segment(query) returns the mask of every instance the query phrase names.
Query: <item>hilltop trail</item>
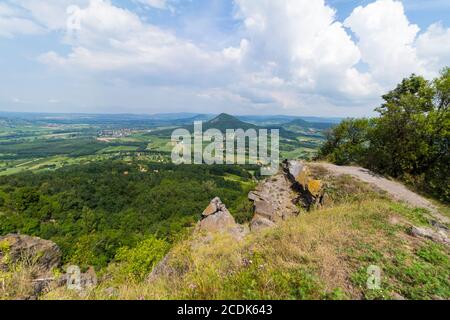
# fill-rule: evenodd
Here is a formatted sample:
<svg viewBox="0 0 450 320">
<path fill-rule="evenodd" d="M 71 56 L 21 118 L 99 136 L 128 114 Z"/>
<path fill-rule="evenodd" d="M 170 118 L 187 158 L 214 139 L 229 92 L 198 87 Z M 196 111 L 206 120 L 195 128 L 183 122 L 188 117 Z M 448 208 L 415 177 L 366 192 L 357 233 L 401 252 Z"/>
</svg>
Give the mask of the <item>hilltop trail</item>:
<svg viewBox="0 0 450 320">
<path fill-rule="evenodd" d="M 426 209 L 430 211 L 436 219 L 444 223 L 450 223 L 450 219 L 440 213 L 435 205 L 425 198 L 409 190 L 402 184 L 385 178 L 370 171 L 370 170 L 359 167 L 349 166 L 339 166 L 327 163 L 321 163 L 323 162 L 317 164 L 328 170 L 331 174 L 338 175 L 349 175 L 359 179 L 364 182 L 372 184 L 385 191 L 396 200 L 405 202 L 412 206 Z"/>
</svg>

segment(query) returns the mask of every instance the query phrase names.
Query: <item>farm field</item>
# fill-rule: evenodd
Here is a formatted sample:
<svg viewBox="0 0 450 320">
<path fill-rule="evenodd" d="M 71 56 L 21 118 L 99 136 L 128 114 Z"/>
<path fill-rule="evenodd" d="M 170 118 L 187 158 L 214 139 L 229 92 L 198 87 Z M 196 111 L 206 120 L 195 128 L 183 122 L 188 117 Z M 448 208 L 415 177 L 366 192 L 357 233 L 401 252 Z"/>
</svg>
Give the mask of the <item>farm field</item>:
<svg viewBox="0 0 450 320">
<path fill-rule="evenodd" d="M 170 136 L 171 130 L 185 123 L 189 123 L 189 119 L 172 119 L 161 122 L 142 119 L 138 117 L 124 120 L 119 117 L 99 116 L 94 117 L 80 116 L 40 116 L 24 114 L 22 117 L 16 114 L 12 116 L 6 113 L 0 113 L 0 176 L 11 175 L 26 171 L 37 172 L 56 170 L 62 167 L 108 160 L 142 160 L 160 163 L 166 163 L 170 161 L 170 156 L 173 146 Z M 276 125 L 276 119 L 271 122 L 276 127 L 280 126 L 281 130 L 291 129 L 286 136 L 282 136 L 280 142 L 280 154 L 283 159 L 312 159 L 324 139 L 324 130 L 298 127 L 298 125 L 284 124 Z M 261 128 L 253 124 L 249 124 L 227 115 L 226 122 L 216 123 L 219 127 L 234 126 L 247 128 Z M 264 119 L 259 125 L 265 125 L 268 120 Z M 204 147 L 209 143 L 205 142 Z"/>
</svg>

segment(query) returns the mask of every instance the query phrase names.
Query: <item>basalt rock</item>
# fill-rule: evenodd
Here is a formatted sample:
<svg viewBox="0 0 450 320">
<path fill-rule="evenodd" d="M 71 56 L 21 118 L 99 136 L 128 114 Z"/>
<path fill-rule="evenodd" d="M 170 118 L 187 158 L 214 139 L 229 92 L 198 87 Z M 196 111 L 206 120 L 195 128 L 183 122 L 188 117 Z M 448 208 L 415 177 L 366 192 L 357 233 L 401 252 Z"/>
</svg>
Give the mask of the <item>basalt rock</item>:
<svg viewBox="0 0 450 320">
<path fill-rule="evenodd" d="M 227 232 L 234 236 L 235 238 L 240 239 L 247 233 L 244 227 L 236 223 L 234 218 L 223 203 L 221 202 L 220 198 L 214 198 L 207 207 L 202 214 L 202 220 L 198 224 L 197 229 L 201 231 L 208 232 Z"/>
<path fill-rule="evenodd" d="M 274 209 L 271 203 L 267 201 L 261 200 L 256 200 L 254 203 L 254 211 L 255 215 L 261 216 L 269 220 L 273 220 L 274 219 L 273 214 L 274 216 Z"/>
<path fill-rule="evenodd" d="M 221 208 L 223 205 L 220 199 L 221 198 L 215 197 L 210 203 L 207 208 L 203 211 L 202 216 L 203 217 L 205 218 L 216 213 L 221 210 Z"/>
<path fill-rule="evenodd" d="M 310 170 L 307 165 L 300 161 L 285 161 L 283 164 L 283 168 L 286 174 L 290 180 L 297 189 L 300 195 L 299 200 L 303 205 L 308 210 L 322 206 L 324 201 L 325 191 L 324 185 L 321 180 L 317 180 L 312 177 Z"/>
<path fill-rule="evenodd" d="M 30 272 L 31 278 L 25 281 L 29 281 L 28 285 L 25 285 L 20 299 L 33 300 L 37 299 L 38 295 L 48 288 L 55 282 L 51 271 L 60 265 L 61 257 L 61 252 L 58 246 L 51 241 L 25 235 L 10 234 L 0 238 L 0 271 L 11 272 L 16 264 L 24 264 L 25 268 L 30 268 Z"/>
<path fill-rule="evenodd" d="M 25 261 L 30 264 L 31 264 L 42 274 L 46 273 L 59 266 L 61 259 L 61 252 L 58 246 L 51 241 L 41 239 L 37 237 L 33 237 L 25 235 L 10 234 L 0 238 L 0 244 L 2 244 L 0 252 L 0 269 L 7 270 L 11 264 L 12 265 L 21 261 Z"/>
</svg>

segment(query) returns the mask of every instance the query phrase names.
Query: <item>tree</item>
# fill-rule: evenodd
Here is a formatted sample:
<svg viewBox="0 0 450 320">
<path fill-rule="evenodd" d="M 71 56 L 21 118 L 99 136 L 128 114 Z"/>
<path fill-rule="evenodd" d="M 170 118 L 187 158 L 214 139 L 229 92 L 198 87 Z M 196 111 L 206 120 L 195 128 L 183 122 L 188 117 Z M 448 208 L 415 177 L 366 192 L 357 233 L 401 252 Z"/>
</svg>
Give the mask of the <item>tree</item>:
<svg viewBox="0 0 450 320">
<path fill-rule="evenodd" d="M 444 68 L 439 77 L 432 81 L 428 81 L 420 76 L 414 75 L 404 80 L 393 90 L 383 96 L 384 103 L 376 110 L 380 116 L 372 120 L 362 119 L 345 120 L 330 132 L 325 143 L 319 152 L 319 156 L 337 164 L 346 164 L 355 162 L 381 173 L 402 179 L 435 196 L 445 201 L 450 201 L 450 157 L 449 152 L 450 130 L 450 114 L 449 110 L 450 92 L 450 68 Z"/>
<path fill-rule="evenodd" d="M 413 75 L 409 78 L 404 80 L 393 90 L 383 96 L 384 102 L 381 107 L 375 109 L 380 113 L 380 117 L 376 119 L 376 124 L 374 130 L 371 135 L 370 163 L 372 167 L 391 175 L 395 177 L 401 177 L 404 173 L 413 174 L 419 174 L 421 165 L 420 161 L 429 153 L 430 144 L 426 136 L 429 129 L 427 117 L 429 112 L 433 111 L 433 103 L 434 91 L 430 83 L 420 76 Z"/>
<path fill-rule="evenodd" d="M 359 163 L 363 162 L 369 147 L 368 140 L 368 135 L 370 131 L 371 123 L 370 119 L 348 119 L 343 121 L 337 126 L 330 130 L 327 134 L 327 140 L 319 151 L 319 158 L 325 158 L 329 161 L 342 165 L 342 164 Z"/>
<path fill-rule="evenodd" d="M 40 198 L 39 194 L 34 190 L 30 188 L 22 188 L 17 191 L 14 196 L 15 200 L 15 207 L 19 212 L 23 212 L 25 211 L 39 202 Z"/>
</svg>

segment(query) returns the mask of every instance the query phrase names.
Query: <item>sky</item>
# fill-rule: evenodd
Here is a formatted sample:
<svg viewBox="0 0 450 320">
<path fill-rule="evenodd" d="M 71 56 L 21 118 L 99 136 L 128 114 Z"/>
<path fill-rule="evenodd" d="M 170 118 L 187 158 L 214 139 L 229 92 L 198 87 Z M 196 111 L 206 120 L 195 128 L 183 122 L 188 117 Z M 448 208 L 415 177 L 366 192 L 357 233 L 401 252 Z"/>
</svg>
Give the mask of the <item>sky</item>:
<svg viewBox="0 0 450 320">
<path fill-rule="evenodd" d="M 381 101 L 381 95 L 390 90 L 402 79 L 414 72 L 432 80 L 444 66 L 450 66 L 450 0 L 161 0 L 0 0 L 0 110 L 17 112 L 136 113 L 146 114 L 180 112 L 217 113 L 225 112 L 240 115 L 272 115 L 279 114 L 313 116 L 371 116 Z"/>
</svg>

